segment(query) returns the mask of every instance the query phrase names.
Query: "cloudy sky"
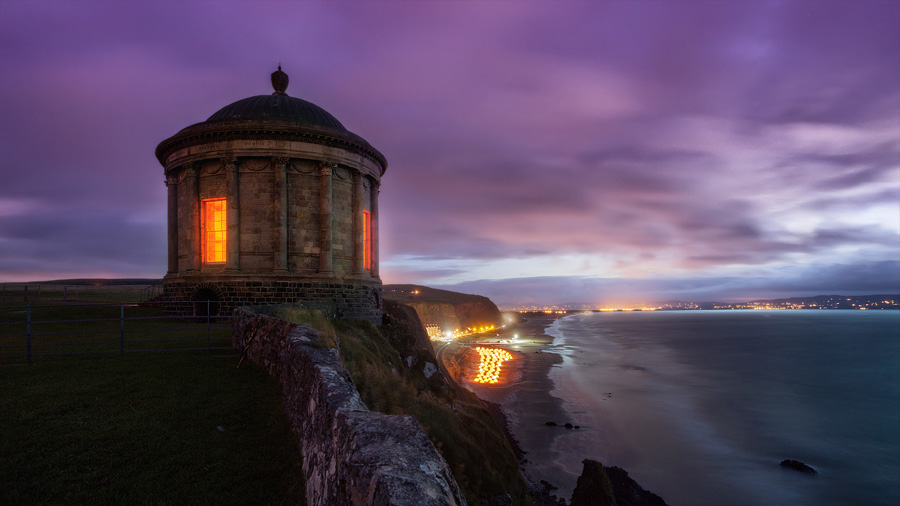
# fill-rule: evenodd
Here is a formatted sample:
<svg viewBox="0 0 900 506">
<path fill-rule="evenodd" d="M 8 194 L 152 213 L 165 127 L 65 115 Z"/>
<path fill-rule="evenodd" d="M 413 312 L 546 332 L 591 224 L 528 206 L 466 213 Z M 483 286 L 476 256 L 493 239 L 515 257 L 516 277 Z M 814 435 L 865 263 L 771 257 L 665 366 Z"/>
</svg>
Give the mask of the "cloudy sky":
<svg viewBox="0 0 900 506">
<path fill-rule="evenodd" d="M 385 283 L 416 283 L 487 295 L 498 302 L 632 302 L 900 292 L 900 1 L 727 0 L 506 2 L 115 2 L 2 0 L 0 14 L 0 282 L 81 277 L 162 277 L 166 268 L 166 186 L 153 150 L 160 141 L 239 98 L 270 93 L 269 75 L 279 63 L 292 79 L 288 92 L 323 107 L 385 154 L 390 163 L 381 190 L 382 276 Z"/>
</svg>

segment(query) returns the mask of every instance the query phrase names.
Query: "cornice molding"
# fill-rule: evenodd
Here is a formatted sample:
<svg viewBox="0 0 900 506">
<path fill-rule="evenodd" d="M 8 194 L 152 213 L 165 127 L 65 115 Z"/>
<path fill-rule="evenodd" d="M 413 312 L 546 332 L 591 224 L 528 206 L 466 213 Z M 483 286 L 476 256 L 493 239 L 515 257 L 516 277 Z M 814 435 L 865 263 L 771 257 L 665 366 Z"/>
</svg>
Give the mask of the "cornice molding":
<svg viewBox="0 0 900 506">
<path fill-rule="evenodd" d="M 161 142 L 156 149 L 156 158 L 165 166 L 168 155 L 177 150 L 187 147 L 217 142 L 224 142 L 236 140 L 263 140 L 300 142 L 338 148 L 361 155 L 371 160 L 381 167 L 382 176 L 387 166 L 387 160 L 382 154 L 360 137 L 349 132 L 346 133 L 298 125 L 253 125 L 241 124 L 209 125 L 201 123 L 186 128 L 175 135 Z"/>
</svg>

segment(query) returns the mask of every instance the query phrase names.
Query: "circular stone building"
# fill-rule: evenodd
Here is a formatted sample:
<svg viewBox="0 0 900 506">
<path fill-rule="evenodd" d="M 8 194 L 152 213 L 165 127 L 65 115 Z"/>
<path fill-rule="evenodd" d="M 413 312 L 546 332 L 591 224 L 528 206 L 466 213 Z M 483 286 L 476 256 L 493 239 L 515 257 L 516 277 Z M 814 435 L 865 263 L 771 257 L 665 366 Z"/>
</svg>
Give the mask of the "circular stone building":
<svg viewBox="0 0 900 506">
<path fill-rule="evenodd" d="M 381 283 L 378 273 L 378 191 L 387 163 L 385 157 L 362 138 L 346 129 L 333 115 L 311 103 L 285 94 L 289 78 L 280 68 L 272 74 L 273 94 L 248 97 L 224 107 L 202 122 L 187 127 L 160 143 L 155 152 L 164 169 L 168 191 L 168 271 L 163 281 L 163 299 L 170 302 L 170 312 L 205 314 L 205 304 L 177 304 L 181 301 L 210 301 L 216 312 L 235 305 L 304 302 L 343 318 L 363 318 L 379 325 L 381 318 Z"/>
</svg>

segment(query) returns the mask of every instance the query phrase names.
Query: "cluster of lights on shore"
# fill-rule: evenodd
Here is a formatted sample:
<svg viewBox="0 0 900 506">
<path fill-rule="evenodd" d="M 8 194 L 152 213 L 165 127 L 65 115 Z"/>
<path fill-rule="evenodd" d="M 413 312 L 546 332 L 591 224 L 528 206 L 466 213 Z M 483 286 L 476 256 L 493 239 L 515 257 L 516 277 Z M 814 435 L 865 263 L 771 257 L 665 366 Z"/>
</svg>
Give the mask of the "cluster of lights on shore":
<svg viewBox="0 0 900 506">
<path fill-rule="evenodd" d="M 463 330 L 458 329 L 451 331 L 446 331 L 443 335 L 443 337 L 449 339 L 453 339 L 470 335 L 482 333 L 492 331 L 497 328 L 493 325 L 486 325 L 479 327 L 470 327 Z"/>
<path fill-rule="evenodd" d="M 657 307 L 641 307 L 639 308 L 602 308 L 587 310 L 570 310 L 548 309 L 518 309 L 517 312 L 522 313 L 529 313 L 540 312 L 546 314 L 570 314 L 577 313 L 606 312 L 613 312 L 646 311 L 655 311 L 663 308 Z"/>
<path fill-rule="evenodd" d="M 513 355 L 507 350 L 497 348 L 477 347 L 475 349 L 480 357 L 480 362 L 478 372 L 472 381 L 476 383 L 481 383 L 494 384 L 499 383 L 503 364 L 505 362 L 513 359 Z"/>
</svg>

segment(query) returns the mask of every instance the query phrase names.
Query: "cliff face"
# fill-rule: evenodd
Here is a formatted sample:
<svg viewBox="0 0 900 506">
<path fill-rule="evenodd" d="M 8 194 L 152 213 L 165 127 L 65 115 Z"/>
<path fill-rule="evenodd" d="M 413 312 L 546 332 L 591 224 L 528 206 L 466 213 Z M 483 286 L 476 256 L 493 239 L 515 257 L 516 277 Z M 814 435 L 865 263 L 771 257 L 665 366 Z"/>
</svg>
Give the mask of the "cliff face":
<svg viewBox="0 0 900 506">
<path fill-rule="evenodd" d="M 384 299 L 393 301 L 413 307 L 418 315 L 423 325 L 438 325 L 444 332 L 486 326 L 499 326 L 502 322 L 500 311 L 492 301 L 486 297 L 476 295 L 464 294 L 414 285 L 384 285 Z"/>
</svg>

